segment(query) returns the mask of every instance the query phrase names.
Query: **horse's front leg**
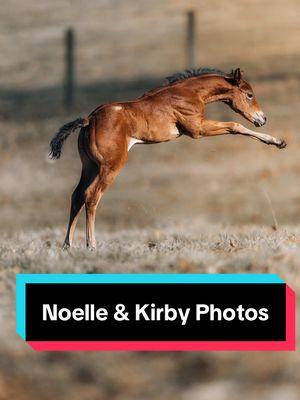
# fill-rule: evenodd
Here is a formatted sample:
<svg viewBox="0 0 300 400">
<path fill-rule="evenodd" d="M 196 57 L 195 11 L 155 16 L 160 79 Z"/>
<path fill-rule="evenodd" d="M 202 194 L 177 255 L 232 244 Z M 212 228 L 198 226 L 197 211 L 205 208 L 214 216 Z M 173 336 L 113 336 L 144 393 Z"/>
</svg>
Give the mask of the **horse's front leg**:
<svg viewBox="0 0 300 400">
<path fill-rule="evenodd" d="M 212 136 L 230 134 L 239 134 L 252 137 L 253 138 L 261 141 L 269 145 L 274 145 L 280 149 L 286 147 L 286 142 L 282 139 L 278 139 L 274 137 L 267 134 L 263 133 L 256 132 L 249 129 L 238 123 L 232 122 L 221 122 L 209 120 L 203 120 L 201 125 L 201 129 L 198 136 Z"/>
</svg>

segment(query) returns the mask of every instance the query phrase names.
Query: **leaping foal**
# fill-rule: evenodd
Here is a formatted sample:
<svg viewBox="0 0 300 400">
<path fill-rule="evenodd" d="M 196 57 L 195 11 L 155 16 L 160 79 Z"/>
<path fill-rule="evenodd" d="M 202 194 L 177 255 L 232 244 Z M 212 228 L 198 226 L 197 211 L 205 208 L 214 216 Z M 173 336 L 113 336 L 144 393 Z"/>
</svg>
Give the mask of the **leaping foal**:
<svg viewBox="0 0 300 400">
<path fill-rule="evenodd" d="M 212 102 L 221 101 L 226 103 L 236 112 L 240 114 L 257 126 L 263 126 L 267 121 L 255 98 L 253 90 L 248 82 L 244 78 L 239 68 L 229 74 L 217 70 L 200 68 L 171 76 L 165 86 L 154 89 L 144 94 L 141 98 L 131 101 L 105 104 L 98 107 L 86 118 L 79 118 L 61 127 L 50 143 L 51 148 L 50 155 L 54 160 L 60 157 L 63 144 L 67 137 L 78 128 L 81 128 L 78 140 L 78 148 L 82 164 L 82 171 L 80 180 L 72 195 L 70 217 L 63 248 L 71 247 L 74 233 L 80 210 L 85 205 L 86 212 L 86 246 L 93 249 L 96 245 L 95 234 L 95 223 L 96 209 L 101 198 L 106 189 L 110 186 L 126 162 L 129 150 L 135 143 L 157 143 L 169 141 L 177 138 L 183 134 L 195 139 L 207 136 L 213 136 L 231 134 L 238 134 L 257 139 L 269 145 L 274 145 L 281 149 L 287 145 L 283 140 L 275 138 L 267 134 L 253 131 L 236 122 L 220 122 L 206 119 L 204 112 L 205 105 Z"/>
</svg>

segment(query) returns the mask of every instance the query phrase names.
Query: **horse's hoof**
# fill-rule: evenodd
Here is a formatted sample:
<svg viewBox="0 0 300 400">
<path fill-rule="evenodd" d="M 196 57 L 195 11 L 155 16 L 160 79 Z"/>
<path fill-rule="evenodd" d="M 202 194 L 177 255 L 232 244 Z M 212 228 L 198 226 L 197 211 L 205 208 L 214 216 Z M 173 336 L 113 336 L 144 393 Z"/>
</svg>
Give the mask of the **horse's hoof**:
<svg viewBox="0 0 300 400">
<path fill-rule="evenodd" d="M 282 149 L 286 147 L 287 145 L 287 144 L 282 138 L 281 141 L 277 146 L 279 149 Z"/>
<path fill-rule="evenodd" d="M 62 250 L 65 251 L 69 250 L 70 248 L 70 244 L 66 243 L 64 243 L 62 247 Z"/>
</svg>

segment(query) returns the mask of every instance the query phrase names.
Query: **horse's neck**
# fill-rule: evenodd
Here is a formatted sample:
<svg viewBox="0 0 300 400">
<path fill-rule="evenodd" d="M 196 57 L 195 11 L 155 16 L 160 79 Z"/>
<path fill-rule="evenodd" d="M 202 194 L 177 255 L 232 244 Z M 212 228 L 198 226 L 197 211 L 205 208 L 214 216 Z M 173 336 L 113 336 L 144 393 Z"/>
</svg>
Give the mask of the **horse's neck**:
<svg viewBox="0 0 300 400">
<path fill-rule="evenodd" d="M 229 82 L 226 81 L 223 77 L 219 76 L 206 76 L 208 77 L 199 78 L 192 83 L 195 89 L 203 100 L 205 104 L 218 101 L 223 101 L 230 100 L 232 96 L 232 88 Z"/>
</svg>

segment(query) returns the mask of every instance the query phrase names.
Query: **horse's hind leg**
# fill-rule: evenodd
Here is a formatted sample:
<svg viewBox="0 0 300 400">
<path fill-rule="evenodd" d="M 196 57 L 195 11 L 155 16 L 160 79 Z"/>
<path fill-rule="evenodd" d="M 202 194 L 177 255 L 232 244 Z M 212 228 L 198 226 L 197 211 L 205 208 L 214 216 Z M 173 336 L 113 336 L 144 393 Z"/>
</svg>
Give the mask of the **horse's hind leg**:
<svg viewBox="0 0 300 400">
<path fill-rule="evenodd" d="M 95 226 L 96 210 L 103 193 L 102 184 L 102 174 L 100 173 L 95 180 L 87 190 L 85 194 L 85 198 L 86 220 L 86 246 L 91 249 L 93 249 L 96 247 L 95 230 Z"/>
<path fill-rule="evenodd" d="M 115 162 L 113 166 L 104 165 L 100 167 L 100 173 L 86 191 L 85 196 L 86 218 L 86 244 L 88 248 L 93 249 L 96 247 L 95 230 L 95 224 L 96 212 L 99 202 L 105 191 L 113 182 L 119 173 L 125 162 L 125 159 L 120 159 Z"/>
<path fill-rule="evenodd" d="M 63 249 L 67 249 L 72 245 L 74 233 L 79 216 L 81 210 L 84 204 L 85 200 L 85 192 L 90 183 L 95 177 L 97 172 L 95 169 L 89 170 L 83 168 L 82 171 L 80 180 L 72 195 L 71 201 L 71 205 L 69 221 L 66 236 L 64 242 Z"/>
<path fill-rule="evenodd" d="M 80 211 L 82 208 L 84 204 L 84 194 L 83 181 L 84 179 L 82 174 L 79 182 L 72 195 L 69 221 L 66 236 L 64 242 L 63 248 L 64 250 L 69 248 L 72 244 L 74 233 L 78 219 Z"/>
</svg>

